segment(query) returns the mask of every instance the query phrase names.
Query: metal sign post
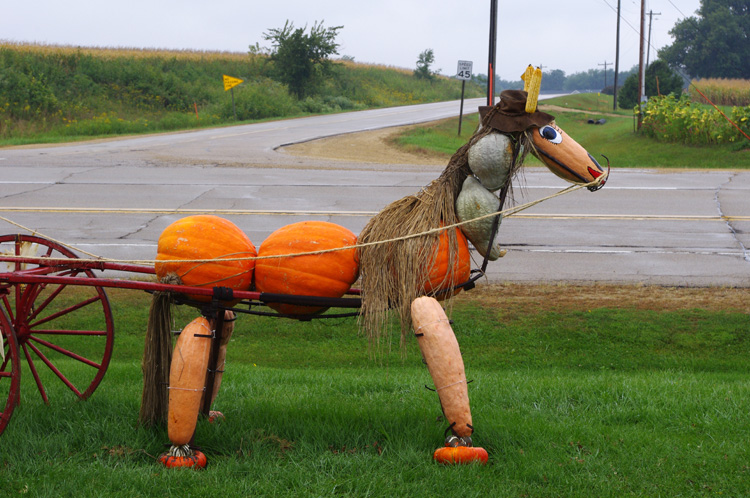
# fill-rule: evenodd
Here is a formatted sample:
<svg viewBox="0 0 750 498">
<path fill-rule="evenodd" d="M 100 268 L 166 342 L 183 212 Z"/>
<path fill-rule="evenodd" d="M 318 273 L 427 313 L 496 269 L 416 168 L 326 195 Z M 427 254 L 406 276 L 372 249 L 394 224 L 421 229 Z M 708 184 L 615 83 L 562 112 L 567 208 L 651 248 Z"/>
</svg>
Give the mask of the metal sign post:
<svg viewBox="0 0 750 498">
<path fill-rule="evenodd" d="M 465 87 L 466 81 L 472 79 L 472 75 L 473 61 L 467 61 L 459 60 L 457 67 L 457 77 L 462 80 L 461 95 L 460 111 L 458 129 L 458 136 L 462 135 L 461 134 L 462 120 L 464 101 L 464 97 Z"/>
<path fill-rule="evenodd" d="M 244 80 L 237 78 L 225 75 L 223 75 L 224 91 L 231 90 L 232 105 L 233 109 L 234 119 L 237 120 L 237 116 L 236 111 L 233 90 L 234 87 L 244 82 Z"/>
</svg>

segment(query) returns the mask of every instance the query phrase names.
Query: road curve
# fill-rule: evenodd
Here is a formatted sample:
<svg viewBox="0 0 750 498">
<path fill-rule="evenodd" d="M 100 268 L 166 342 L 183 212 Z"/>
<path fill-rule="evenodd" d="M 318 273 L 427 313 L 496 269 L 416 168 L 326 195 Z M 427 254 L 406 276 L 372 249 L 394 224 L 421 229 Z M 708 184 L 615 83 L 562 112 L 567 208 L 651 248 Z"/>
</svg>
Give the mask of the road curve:
<svg viewBox="0 0 750 498">
<path fill-rule="evenodd" d="M 330 115 L 204 130 L 47 147 L 0 149 L 0 217 L 92 253 L 115 259 L 153 259 L 158 235 L 165 226 L 186 214 L 215 212 L 236 222 L 257 245 L 273 230 L 289 223 L 306 219 L 330 220 L 359 232 L 370 217 L 390 202 L 414 192 L 439 175 L 441 167 L 405 165 L 377 165 L 296 157 L 277 151 L 279 146 L 335 135 L 436 120 L 458 115 L 459 102 L 450 102 Z M 489 281 L 536 282 L 611 282 L 671 285 L 724 285 L 750 288 L 750 171 L 688 171 L 618 170 L 614 164 L 611 179 L 603 190 L 593 193 L 582 190 L 545 202 L 503 221 L 500 232 L 509 254 L 488 266 Z M 539 199 L 567 185 L 542 168 L 527 168 L 515 193 L 516 203 Z M 0 234 L 22 232 L 22 228 L 1 220 Z M 484 102 L 478 99 L 466 103 L 467 114 Z"/>
</svg>

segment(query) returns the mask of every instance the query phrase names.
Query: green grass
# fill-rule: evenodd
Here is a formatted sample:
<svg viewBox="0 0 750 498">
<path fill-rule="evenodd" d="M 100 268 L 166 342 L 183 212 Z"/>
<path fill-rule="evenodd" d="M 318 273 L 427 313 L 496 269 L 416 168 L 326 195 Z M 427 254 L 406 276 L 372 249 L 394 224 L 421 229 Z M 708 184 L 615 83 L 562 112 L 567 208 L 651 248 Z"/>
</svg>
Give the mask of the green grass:
<svg viewBox="0 0 750 498">
<path fill-rule="evenodd" d="M 163 470 L 154 460 L 167 443 L 166 429 L 137 427 L 141 383 L 140 360 L 149 297 L 130 291 L 111 293 L 117 331 L 114 358 L 104 381 L 89 401 L 77 402 L 60 383 L 49 383 L 51 405 L 42 404 L 27 370 L 23 373 L 22 400 L 0 442 L 0 496 L 72 496 L 432 496 L 747 496 L 750 491 L 750 460 L 748 426 L 750 391 L 746 360 L 750 351 L 750 318 L 745 312 L 704 310 L 652 311 L 623 307 L 520 313 L 503 305 L 481 306 L 468 295 L 455 304 L 453 327 L 460 342 L 470 384 L 475 441 L 490 452 L 488 466 L 444 467 L 432 463 L 431 454 L 442 442 L 445 425 L 436 395 L 422 386 L 433 386 L 415 343 L 410 338 L 404 350 L 373 355 L 353 319 L 305 322 L 242 315 L 229 347 L 227 369 L 216 405 L 228 418 L 219 425 L 200 420 L 195 440 L 209 456 L 209 466 L 204 472 Z M 191 308 L 178 309 L 178 325 L 196 316 Z"/>
<path fill-rule="evenodd" d="M 585 147 L 600 163 L 606 164 L 603 154 L 610 159 L 612 168 L 686 168 L 721 169 L 750 168 L 750 142 L 719 146 L 694 146 L 659 142 L 634 132 L 634 119 L 631 111 L 619 111 L 612 116 L 611 97 L 597 94 L 578 94 L 543 101 L 539 105 L 552 105 L 570 108 L 569 112 L 553 110 L 549 111 L 556 119 L 557 124 L 579 143 Z M 398 144 L 409 149 L 450 157 L 472 134 L 478 123 L 478 114 L 472 114 L 464 117 L 461 137 L 457 136 L 458 118 L 442 121 L 436 124 L 407 131 L 396 140 Z M 536 158 L 529 156 L 526 165 L 542 166 Z M 606 119 L 605 125 L 587 124 L 591 120 Z"/>
</svg>

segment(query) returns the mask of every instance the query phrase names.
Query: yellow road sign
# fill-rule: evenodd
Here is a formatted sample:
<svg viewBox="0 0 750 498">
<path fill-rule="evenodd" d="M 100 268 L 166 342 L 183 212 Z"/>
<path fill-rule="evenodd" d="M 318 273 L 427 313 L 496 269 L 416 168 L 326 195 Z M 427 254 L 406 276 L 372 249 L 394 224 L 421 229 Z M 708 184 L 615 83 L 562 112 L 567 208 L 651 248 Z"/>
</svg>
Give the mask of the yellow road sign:
<svg viewBox="0 0 750 498">
<path fill-rule="evenodd" d="M 244 80 L 237 78 L 225 75 L 223 75 L 223 78 L 224 90 L 227 91 L 236 86 L 244 82 Z"/>
</svg>

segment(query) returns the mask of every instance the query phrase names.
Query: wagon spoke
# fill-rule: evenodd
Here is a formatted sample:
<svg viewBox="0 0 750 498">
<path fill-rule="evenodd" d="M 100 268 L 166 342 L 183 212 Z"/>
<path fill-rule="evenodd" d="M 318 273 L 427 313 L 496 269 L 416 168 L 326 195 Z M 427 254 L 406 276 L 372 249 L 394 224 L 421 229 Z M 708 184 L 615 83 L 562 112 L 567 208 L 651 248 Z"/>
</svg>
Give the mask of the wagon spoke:
<svg viewBox="0 0 750 498">
<path fill-rule="evenodd" d="M 5 310 L 6 311 L 11 322 L 14 322 L 14 318 L 13 307 L 11 304 L 7 294 L 3 296 L 3 302 Z"/>
<path fill-rule="evenodd" d="M 83 301 L 82 301 L 75 305 L 71 306 L 67 308 L 45 317 L 33 323 L 29 323 L 30 328 L 34 328 L 44 323 L 47 323 L 60 317 L 68 314 L 80 309 L 101 299 L 98 295 L 91 298 Z M 38 316 L 38 312 L 33 313 L 34 317 Z M 32 318 L 30 315 L 29 320 Z"/>
<path fill-rule="evenodd" d="M 49 405 L 49 399 L 46 391 L 44 388 L 43 383 L 40 377 L 34 361 L 30 353 L 26 344 L 25 343 L 22 347 L 23 352 L 33 378 L 44 403 Z"/>
<path fill-rule="evenodd" d="M 33 335 L 28 338 L 52 350 L 62 354 L 83 363 L 96 368 L 100 368 L 102 365 L 95 362 L 75 353 L 48 341 L 39 338 Z M 29 343 L 30 347 L 35 347 L 34 346 Z M 35 352 L 40 350 L 34 348 Z"/>
<path fill-rule="evenodd" d="M 34 335 L 28 337 L 32 338 L 36 338 L 34 336 L 41 334 L 56 335 L 85 336 L 107 336 L 107 330 L 77 330 L 55 329 L 34 329 Z"/>
<path fill-rule="evenodd" d="M 31 321 L 43 311 L 57 296 L 61 294 L 63 290 L 68 286 L 64 284 L 60 284 L 43 302 L 35 306 L 28 316 L 27 321 Z M 36 292 L 31 301 L 35 301 L 46 287 L 46 284 L 43 284 L 36 286 Z M 71 271 L 69 272 L 62 272 L 57 276 L 75 276 L 81 271 Z"/>
<path fill-rule="evenodd" d="M 62 382 L 80 398 L 84 398 L 83 394 L 79 391 L 41 351 L 33 344 L 27 343 L 24 347 L 28 346 L 47 366 Z M 46 398 L 46 394 L 42 385 L 39 382 L 38 385 L 46 402 L 48 402 Z M 28 358 L 28 351 L 27 356 Z"/>
<path fill-rule="evenodd" d="M 29 352 L 26 344 L 21 346 L 21 347 L 33 378 L 34 378 L 36 384 L 44 403 L 49 404 L 48 396 L 44 388 L 34 361 L 32 357 Z"/>
</svg>

